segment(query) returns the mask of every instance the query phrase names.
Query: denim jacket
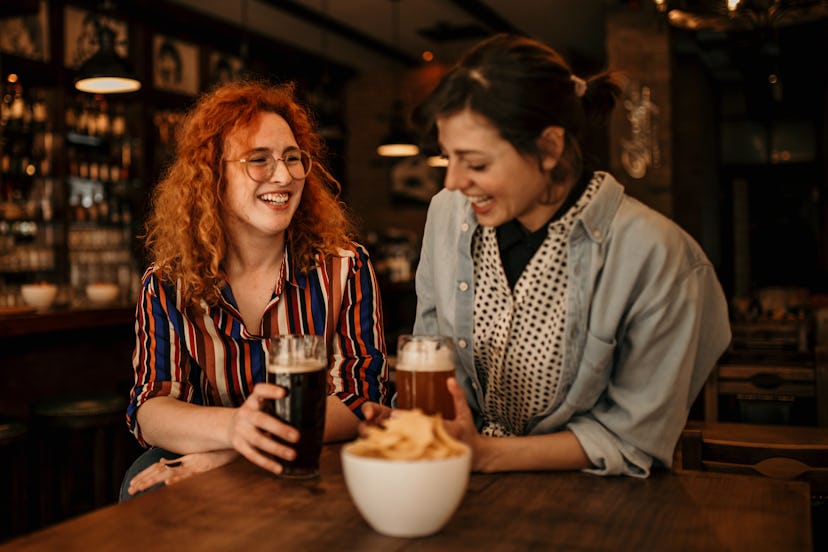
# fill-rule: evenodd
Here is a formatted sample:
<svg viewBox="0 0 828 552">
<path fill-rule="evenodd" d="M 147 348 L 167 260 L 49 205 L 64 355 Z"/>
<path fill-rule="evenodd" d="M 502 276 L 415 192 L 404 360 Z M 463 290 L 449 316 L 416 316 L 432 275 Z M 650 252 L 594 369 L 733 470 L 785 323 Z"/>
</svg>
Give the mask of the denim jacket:
<svg viewBox="0 0 828 552">
<path fill-rule="evenodd" d="M 654 462 L 670 467 L 674 448 L 692 405 L 714 365 L 731 340 L 727 302 L 713 267 L 698 244 L 675 223 L 624 193 L 623 186 L 607 173 L 598 172 L 594 177 L 602 180 L 598 193 L 578 218 L 568 239 L 568 299 L 564 332 L 566 337 L 561 382 L 549 408 L 530 420 L 528 434 L 547 434 L 567 428 L 575 434 L 593 465 L 588 471 L 605 475 L 616 474 L 647 477 Z M 470 244 L 478 221 L 460 192 L 444 190 L 431 199 L 416 278 L 417 306 L 414 333 L 454 336 L 456 348 L 456 374 L 480 429 L 483 392 L 473 361 L 473 263 Z"/>
</svg>

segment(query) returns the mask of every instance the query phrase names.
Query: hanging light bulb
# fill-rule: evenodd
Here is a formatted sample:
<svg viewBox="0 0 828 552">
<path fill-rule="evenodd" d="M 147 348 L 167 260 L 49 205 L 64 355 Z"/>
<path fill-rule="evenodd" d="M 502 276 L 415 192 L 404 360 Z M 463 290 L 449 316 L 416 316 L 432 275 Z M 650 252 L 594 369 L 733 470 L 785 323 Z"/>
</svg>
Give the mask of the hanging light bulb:
<svg viewBox="0 0 828 552">
<path fill-rule="evenodd" d="M 400 98 L 399 89 L 400 78 L 395 78 L 395 98 L 392 105 L 390 121 L 390 129 L 377 148 L 378 155 L 386 157 L 406 157 L 418 155 L 419 149 L 417 137 L 408 129 L 405 120 L 403 104 Z M 399 50 L 399 0 L 389 0 L 392 4 L 392 27 L 394 44 Z"/>
<path fill-rule="evenodd" d="M 445 156 L 439 155 L 432 155 L 427 158 L 427 162 L 428 166 L 438 168 L 444 168 L 448 167 L 448 160 Z"/>
<path fill-rule="evenodd" d="M 75 82 L 76 89 L 85 92 L 99 94 L 132 92 L 140 89 L 141 85 L 131 68 L 128 62 L 115 51 L 115 32 L 108 26 L 104 24 L 99 24 L 97 29 L 99 47 L 98 51 L 83 63 L 79 69 Z"/>
<path fill-rule="evenodd" d="M 725 0 L 688 2 L 684 1 L 654 0 L 658 14 L 666 14 L 668 22 L 676 27 L 694 31 L 705 29 L 719 32 L 744 31 L 773 28 L 806 23 L 828 18 L 828 0 Z"/>
</svg>

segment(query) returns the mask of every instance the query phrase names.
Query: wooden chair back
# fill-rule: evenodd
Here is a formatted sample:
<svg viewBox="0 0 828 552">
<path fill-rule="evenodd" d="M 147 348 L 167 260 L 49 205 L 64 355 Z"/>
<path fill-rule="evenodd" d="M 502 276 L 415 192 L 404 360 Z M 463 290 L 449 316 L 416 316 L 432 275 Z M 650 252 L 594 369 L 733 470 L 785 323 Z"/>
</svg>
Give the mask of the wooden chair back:
<svg viewBox="0 0 828 552">
<path fill-rule="evenodd" d="M 784 352 L 770 353 L 760 350 L 751 352 L 743 351 L 738 353 L 730 352 L 725 353 L 709 376 L 704 388 L 704 417 L 707 422 L 719 421 L 719 396 L 753 397 L 763 399 L 812 400 L 815 404 L 815 425 L 828 427 L 828 345 L 817 346 L 810 354 Z"/>
<path fill-rule="evenodd" d="M 820 427 L 792 426 L 690 421 L 681 435 L 681 467 L 686 470 L 703 470 L 758 475 L 772 478 L 801 480 L 810 483 L 812 499 L 825 500 L 828 496 L 828 428 Z"/>
</svg>

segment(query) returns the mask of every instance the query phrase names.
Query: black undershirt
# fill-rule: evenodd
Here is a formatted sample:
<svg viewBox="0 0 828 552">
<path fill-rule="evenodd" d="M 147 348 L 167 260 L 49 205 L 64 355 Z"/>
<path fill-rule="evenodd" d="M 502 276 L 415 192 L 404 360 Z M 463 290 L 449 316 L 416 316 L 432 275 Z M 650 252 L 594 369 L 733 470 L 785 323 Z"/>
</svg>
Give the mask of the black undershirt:
<svg viewBox="0 0 828 552">
<path fill-rule="evenodd" d="M 529 232 L 515 219 L 503 224 L 496 228 L 496 233 L 501 259 L 510 288 L 513 289 L 522 272 L 548 235 L 548 229 L 549 225 L 562 217 L 582 196 L 593 176 L 592 171 L 584 171 L 583 175 L 570 192 L 565 201 L 550 219 L 540 228 L 534 232 Z"/>
</svg>

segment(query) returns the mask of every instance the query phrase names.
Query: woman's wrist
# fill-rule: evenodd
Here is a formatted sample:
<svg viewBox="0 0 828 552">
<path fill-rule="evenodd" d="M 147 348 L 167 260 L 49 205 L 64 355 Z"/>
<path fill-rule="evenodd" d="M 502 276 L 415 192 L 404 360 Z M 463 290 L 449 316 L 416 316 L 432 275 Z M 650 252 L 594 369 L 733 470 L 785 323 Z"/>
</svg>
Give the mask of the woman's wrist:
<svg viewBox="0 0 828 552">
<path fill-rule="evenodd" d="M 472 470 L 479 472 L 491 472 L 498 471 L 497 466 L 497 451 L 498 439 L 477 434 L 473 436 L 470 444 L 472 448 Z"/>
</svg>

